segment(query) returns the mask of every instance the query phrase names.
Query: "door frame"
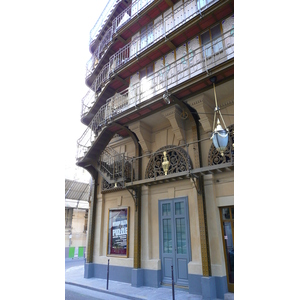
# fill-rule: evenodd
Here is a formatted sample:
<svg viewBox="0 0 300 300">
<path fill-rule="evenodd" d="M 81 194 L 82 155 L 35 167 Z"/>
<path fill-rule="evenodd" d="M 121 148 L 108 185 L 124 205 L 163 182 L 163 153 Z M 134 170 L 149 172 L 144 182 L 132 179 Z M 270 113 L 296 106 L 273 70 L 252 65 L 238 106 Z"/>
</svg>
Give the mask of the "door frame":
<svg viewBox="0 0 300 300">
<path fill-rule="evenodd" d="M 186 227 L 186 231 L 187 253 L 187 257 L 188 263 L 192 260 L 191 251 L 191 244 L 190 225 L 189 212 L 188 197 L 186 196 L 182 196 L 184 197 L 181 197 L 165 199 L 158 200 L 158 210 L 159 232 L 159 252 L 161 263 L 161 284 L 172 284 L 171 280 L 167 280 L 163 282 L 164 279 L 163 274 L 163 268 L 162 251 L 163 247 L 162 234 L 162 229 L 161 208 L 163 203 L 166 202 L 172 202 L 172 204 L 176 201 L 184 200 Z M 175 266 L 173 266 L 174 276 L 174 281 L 175 285 L 182 286 L 188 286 L 188 280 L 185 282 L 179 281 L 179 285 L 177 282 L 178 278 L 176 271 L 179 269 Z M 172 222 L 172 232 L 173 236 L 172 241 L 173 239 L 173 244 L 172 249 L 175 249 L 175 238 L 176 240 L 175 231 L 175 226 L 174 222 Z M 172 219 L 174 221 L 175 219 L 175 212 L 173 212 Z M 174 253 L 175 261 L 176 259 L 176 254 L 178 253 Z M 187 275 L 188 273 L 188 265 L 187 267 Z"/>
<path fill-rule="evenodd" d="M 234 244 L 234 218 L 232 218 L 232 215 L 231 208 L 234 208 L 234 205 L 228 205 L 230 206 L 219 207 L 220 218 L 222 235 L 223 249 L 225 264 L 226 274 L 228 291 L 234 293 L 234 283 L 230 283 L 229 281 L 228 266 L 227 256 L 225 240 L 224 235 L 224 231 L 222 213 L 222 209 L 227 208 L 229 208 L 230 214 L 230 218 L 229 220 L 225 220 L 225 222 L 230 222 L 231 224 L 232 235 L 233 241 L 233 246 Z"/>
</svg>

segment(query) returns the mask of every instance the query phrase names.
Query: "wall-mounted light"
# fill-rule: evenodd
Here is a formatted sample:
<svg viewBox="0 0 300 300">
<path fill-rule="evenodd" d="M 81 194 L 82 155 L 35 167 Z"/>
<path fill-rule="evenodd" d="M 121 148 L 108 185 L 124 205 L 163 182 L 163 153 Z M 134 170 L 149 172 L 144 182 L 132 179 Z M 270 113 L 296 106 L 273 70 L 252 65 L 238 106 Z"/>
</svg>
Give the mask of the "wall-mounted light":
<svg viewBox="0 0 300 300">
<path fill-rule="evenodd" d="M 213 77 L 209 79 L 213 84 L 215 102 L 214 117 L 213 126 L 213 130 L 211 138 L 215 147 L 217 151 L 219 151 L 222 156 L 224 156 L 224 151 L 225 151 L 228 144 L 228 135 L 229 131 L 226 125 L 220 110 L 217 103 L 216 89 L 215 88 L 216 77 Z M 217 118 L 217 114 L 219 115 L 222 121 L 225 128 L 224 130 L 222 127 L 219 118 Z M 216 117 L 217 119 L 217 125 L 215 128 Z"/>
<path fill-rule="evenodd" d="M 170 100 L 169 94 L 168 93 L 164 93 L 163 95 L 163 99 L 166 104 L 170 104 L 171 101 Z"/>
</svg>

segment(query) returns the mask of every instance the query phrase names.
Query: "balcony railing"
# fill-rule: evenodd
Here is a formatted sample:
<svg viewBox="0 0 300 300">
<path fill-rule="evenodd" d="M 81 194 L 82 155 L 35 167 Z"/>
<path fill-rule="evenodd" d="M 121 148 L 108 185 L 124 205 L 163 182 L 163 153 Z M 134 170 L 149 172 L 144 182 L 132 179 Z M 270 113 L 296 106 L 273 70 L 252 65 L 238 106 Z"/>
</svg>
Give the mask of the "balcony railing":
<svg viewBox="0 0 300 300">
<path fill-rule="evenodd" d="M 137 0 L 130 5 L 120 14 L 113 20 L 112 25 L 106 32 L 94 53 L 87 63 L 86 66 L 86 78 L 91 74 L 105 52 L 104 53 L 105 48 L 109 43 L 112 39 L 113 34 L 115 33 L 132 18 L 136 15 L 147 6 L 155 0 Z M 115 1 L 110 1 L 107 5 L 106 13 L 105 17 L 103 12 L 94 26 L 90 33 L 90 43 L 95 40 L 101 31 L 106 16 L 113 6 L 117 4 L 121 0 Z"/>
<path fill-rule="evenodd" d="M 101 31 L 106 20 L 109 16 L 113 7 L 114 6 L 118 4 L 121 0 L 108 0 L 107 4 L 106 5 L 98 19 L 93 27 L 90 32 L 90 43 L 97 38 L 98 35 Z"/>
<path fill-rule="evenodd" d="M 206 72 L 210 69 L 234 57 L 234 33 L 232 29 L 215 39 L 195 49 L 190 51 L 172 63 L 168 64 L 158 71 L 143 79 L 137 83 L 128 87 L 120 93 L 116 93 L 113 97 L 107 99 L 106 104 L 101 107 L 96 114 L 81 137 L 77 142 L 78 146 L 77 159 L 84 157 L 86 153 L 103 127 L 119 114 L 125 112 L 129 109 L 138 105 L 155 96 L 161 95 L 164 92 L 202 73 Z M 94 98 L 86 96 L 88 100 Z"/>
<path fill-rule="evenodd" d="M 85 115 L 90 109 L 93 104 L 94 104 L 95 100 L 95 94 L 92 90 L 88 90 L 88 91 L 82 100 L 82 105 L 81 116 Z"/>
<path fill-rule="evenodd" d="M 200 13 L 219 0 L 189 0 L 186 1 L 172 12 L 164 16 L 161 21 L 155 24 L 150 30 L 152 34 L 149 30 L 141 35 L 139 43 L 137 40 L 133 41 L 117 52 L 128 51 L 128 48 L 132 49 L 137 48 L 137 54 L 159 40 L 167 34 L 168 34 L 183 24 L 196 15 Z M 93 55 L 87 63 L 86 66 L 86 78 L 91 75 L 104 54 L 105 47 L 107 46 L 112 39 L 113 34 L 118 30 L 132 18 L 148 5 L 154 1 L 152 0 L 140 0 L 127 7 L 123 12 L 114 19 L 112 27 L 107 31 Z M 118 62 L 126 62 L 127 61 L 118 60 Z"/>
</svg>

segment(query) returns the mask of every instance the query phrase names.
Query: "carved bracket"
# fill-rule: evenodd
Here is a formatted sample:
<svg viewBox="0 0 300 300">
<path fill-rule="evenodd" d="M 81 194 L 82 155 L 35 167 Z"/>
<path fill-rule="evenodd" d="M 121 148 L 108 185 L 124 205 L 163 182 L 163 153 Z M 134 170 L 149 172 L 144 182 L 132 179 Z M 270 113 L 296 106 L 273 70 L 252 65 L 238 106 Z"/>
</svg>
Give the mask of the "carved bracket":
<svg viewBox="0 0 300 300">
<path fill-rule="evenodd" d="M 136 187 L 127 187 L 127 189 L 131 195 L 135 204 L 135 209 L 137 212 L 137 202 L 138 192 L 138 188 Z"/>
</svg>

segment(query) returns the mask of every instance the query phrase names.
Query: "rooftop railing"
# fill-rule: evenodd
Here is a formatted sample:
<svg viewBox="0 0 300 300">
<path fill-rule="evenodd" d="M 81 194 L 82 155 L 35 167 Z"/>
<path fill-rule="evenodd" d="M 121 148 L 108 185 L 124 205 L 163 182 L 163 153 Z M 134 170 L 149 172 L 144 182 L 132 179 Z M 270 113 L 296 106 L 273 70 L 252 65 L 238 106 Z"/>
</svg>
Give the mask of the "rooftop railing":
<svg viewBox="0 0 300 300">
<path fill-rule="evenodd" d="M 156 38 L 152 41 L 156 42 L 156 41 L 180 26 L 196 15 L 200 13 L 219 0 L 187 0 L 181 5 L 172 12 L 165 16 L 164 17 L 162 23 L 154 24 L 154 26 L 156 29 Z M 112 25 L 103 37 L 94 53 L 87 63 L 86 66 L 86 77 L 89 77 L 91 75 L 104 54 L 106 46 L 112 41 L 112 36 L 124 25 L 132 18 L 136 15 L 147 6 L 155 0 L 139 0 L 134 2 L 129 6 L 120 14 L 113 20 Z M 146 34 L 144 32 L 144 37 Z"/>
<path fill-rule="evenodd" d="M 153 97 L 162 95 L 163 93 L 184 82 L 234 57 L 234 31 L 231 29 L 215 39 L 195 49 L 189 49 L 189 53 L 183 53 L 182 56 L 172 63 L 165 65 L 162 69 L 157 71 L 146 78 L 145 77 L 137 83 L 128 87 L 128 88 L 108 99 L 105 104 L 98 111 L 83 134 L 77 142 L 78 148 L 77 155 L 77 159 L 82 159 L 105 125 L 109 123 L 119 115 L 127 111 L 132 108 L 138 108 L 138 105 L 148 100 Z M 85 98 L 93 99 L 90 95 Z"/>
</svg>

